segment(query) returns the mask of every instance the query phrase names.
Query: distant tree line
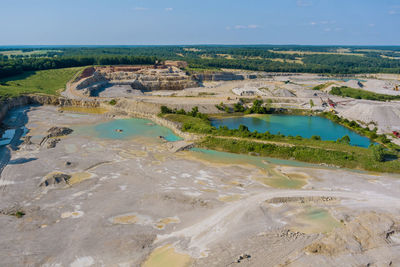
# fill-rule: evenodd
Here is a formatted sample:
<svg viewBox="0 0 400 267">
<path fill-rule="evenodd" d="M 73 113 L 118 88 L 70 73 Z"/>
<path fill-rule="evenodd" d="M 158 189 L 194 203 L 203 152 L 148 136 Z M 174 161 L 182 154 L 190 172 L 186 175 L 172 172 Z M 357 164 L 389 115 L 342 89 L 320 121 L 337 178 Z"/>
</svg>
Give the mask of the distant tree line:
<svg viewBox="0 0 400 267">
<path fill-rule="evenodd" d="M 8 77 L 26 71 L 92 65 L 146 64 L 153 64 L 158 60 L 184 60 L 189 63 L 189 67 L 203 69 L 220 68 L 241 69 L 258 71 L 277 72 L 344 74 L 373 73 L 400 73 L 399 47 L 395 46 L 391 47 L 367 47 L 305 46 L 297 46 L 293 45 L 281 46 L 268 45 L 214 46 L 202 45 L 204 46 L 106 46 L 102 47 L 90 46 L 85 47 L 23 48 L 14 49 L 29 52 L 42 49 L 43 53 L 7 56 L 0 54 L 0 78 Z M 346 54 L 304 54 L 300 52 L 335 52 L 343 48 L 356 55 Z M 13 49 L 1 48 L 0 51 L 8 51 Z M 283 51 L 292 51 L 292 53 L 278 53 Z M 301 62 L 296 60 L 300 58 Z"/>
<path fill-rule="evenodd" d="M 100 55 L 98 56 L 81 56 L 59 57 L 49 58 L 45 57 L 39 58 L 26 58 L 10 59 L 0 58 L 0 78 L 8 77 L 20 74 L 26 71 L 32 71 L 39 70 L 63 68 L 83 66 L 94 65 L 114 65 L 147 64 L 153 64 L 157 61 L 155 57 L 145 56 L 112 56 Z"/>
</svg>

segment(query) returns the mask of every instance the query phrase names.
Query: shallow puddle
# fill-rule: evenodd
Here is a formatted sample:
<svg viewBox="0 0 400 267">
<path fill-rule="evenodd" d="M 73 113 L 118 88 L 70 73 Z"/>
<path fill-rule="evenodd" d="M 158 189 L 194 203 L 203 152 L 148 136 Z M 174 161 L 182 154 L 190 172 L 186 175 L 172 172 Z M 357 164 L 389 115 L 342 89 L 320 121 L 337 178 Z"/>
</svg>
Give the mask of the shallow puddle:
<svg viewBox="0 0 400 267">
<path fill-rule="evenodd" d="M 326 209 L 314 207 L 308 207 L 299 213 L 295 215 L 295 221 L 296 225 L 293 227 L 293 230 L 309 234 L 318 233 L 324 233 L 332 231 L 335 227 L 340 227 L 341 225 Z"/>
<path fill-rule="evenodd" d="M 182 139 L 177 136 L 169 129 L 153 123 L 150 120 L 133 118 L 128 119 L 119 119 L 113 120 L 106 122 L 91 125 L 79 126 L 75 127 L 76 134 L 94 136 L 100 138 L 106 139 L 121 140 L 128 140 L 133 138 L 142 137 L 148 137 L 160 139 L 158 138 L 161 136 L 168 141 L 177 141 Z"/>
<path fill-rule="evenodd" d="M 179 253 L 170 245 L 165 245 L 167 246 L 160 247 L 154 250 L 149 256 L 142 266 L 143 267 L 183 267 L 190 266 L 192 261 L 191 257 L 187 254 Z"/>
</svg>

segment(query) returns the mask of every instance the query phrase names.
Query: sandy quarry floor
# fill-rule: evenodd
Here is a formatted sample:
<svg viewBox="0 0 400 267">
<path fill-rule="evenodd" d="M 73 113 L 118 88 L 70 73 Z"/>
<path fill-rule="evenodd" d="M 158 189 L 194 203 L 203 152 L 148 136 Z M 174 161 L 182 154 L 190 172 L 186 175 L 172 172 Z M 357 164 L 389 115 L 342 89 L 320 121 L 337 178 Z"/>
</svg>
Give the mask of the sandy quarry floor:
<svg viewBox="0 0 400 267">
<path fill-rule="evenodd" d="M 400 131 L 400 101 L 383 102 L 352 99 L 334 96 L 329 94 L 330 89 L 335 86 L 345 86 L 377 93 L 393 95 L 399 95 L 400 91 L 394 91 L 395 84 L 400 86 L 400 76 L 388 74 L 371 74 L 359 75 L 349 78 L 335 78 L 328 76 L 313 74 L 278 74 L 260 72 L 257 79 L 232 81 L 226 81 L 204 82 L 201 87 L 178 90 L 140 92 L 136 90 L 132 90 L 126 85 L 114 85 L 100 92 L 97 97 L 88 97 L 84 96 L 72 86 L 68 86 L 66 91 L 62 93 L 66 98 L 107 101 L 114 98 L 124 98 L 132 101 L 147 102 L 170 106 L 172 108 L 191 110 L 196 105 L 202 113 L 216 113 L 221 112 L 214 106 L 221 103 L 232 105 L 238 102 L 240 98 L 248 98 L 252 100 L 256 97 L 273 102 L 273 106 L 281 108 L 296 109 L 311 109 L 310 99 L 315 104 L 312 109 L 322 111 L 331 111 L 331 107 L 323 107 L 321 99 L 326 102 L 329 98 L 338 104 L 335 110 L 339 115 L 348 119 L 358 121 L 362 126 L 378 127 L 378 133 L 390 134 L 394 131 Z M 232 89 L 257 89 L 263 94 L 250 96 L 246 95 L 242 96 L 235 94 Z M 326 88 L 316 91 L 311 88 L 321 84 L 326 84 Z M 157 108 L 153 113 L 159 113 Z M 395 141 L 400 144 L 400 139 Z"/>
<path fill-rule="evenodd" d="M 34 144 L 20 147 L 19 151 L 11 151 L 11 157 L 0 177 L 0 210 L 5 211 L 13 207 L 19 207 L 27 214 L 21 218 L 0 213 L 0 257 L 2 266 L 239 266 L 367 266 L 400 266 L 400 178 L 395 176 L 370 174 L 341 170 L 272 165 L 267 163 L 262 170 L 246 158 L 239 160 L 205 156 L 196 152 L 181 152 L 172 154 L 162 140 L 140 137 L 129 140 L 109 140 L 74 133 L 61 139 L 55 148 L 49 149 L 35 145 L 46 130 L 53 126 L 71 127 L 108 120 L 105 114 L 77 114 L 66 111 L 59 113 L 55 107 L 44 106 L 27 109 L 29 134 Z M 72 174 L 71 185 L 55 188 L 38 186 L 43 177 L 55 171 Z"/>
</svg>

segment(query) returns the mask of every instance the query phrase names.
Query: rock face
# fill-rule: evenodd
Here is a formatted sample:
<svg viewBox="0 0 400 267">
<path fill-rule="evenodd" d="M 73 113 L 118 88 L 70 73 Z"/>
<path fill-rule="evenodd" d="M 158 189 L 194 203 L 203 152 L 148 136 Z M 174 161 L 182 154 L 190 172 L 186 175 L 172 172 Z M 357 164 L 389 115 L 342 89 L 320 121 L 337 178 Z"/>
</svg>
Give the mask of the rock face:
<svg viewBox="0 0 400 267">
<path fill-rule="evenodd" d="M 76 89 L 81 90 L 84 95 L 91 96 L 96 91 L 104 87 L 112 85 L 130 85 L 132 89 L 147 91 L 160 90 L 182 90 L 186 88 L 198 86 L 198 82 L 181 70 L 173 66 L 167 67 L 164 66 L 151 68 L 147 66 L 142 67 L 126 66 L 125 68 L 121 67 L 117 68 L 113 67 L 102 67 L 96 68 L 96 71 L 90 76 L 83 79 L 76 84 Z"/>
<path fill-rule="evenodd" d="M 64 186 L 68 184 L 68 181 L 71 177 L 71 175 L 59 172 L 54 172 L 45 176 L 42 180 L 39 185 L 40 187 L 57 186 Z"/>
<path fill-rule="evenodd" d="M 68 135 L 72 133 L 73 131 L 72 129 L 65 127 L 53 127 L 48 130 L 49 135 L 48 133 L 47 137 L 56 137 Z"/>
<path fill-rule="evenodd" d="M 45 105 L 54 105 L 63 107 L 64 106 L 71 106 L 94 107 L 99 107 L 100 103 L 97 101 L 85 101 L 69 99 L 61 97 L 46 95 L 25 95 L 27 96 L 22 96 L 5 100 L 0 102 L 0 123 L 4 119 L 7 113 L 10 109 L 22 106 L 34 104 Z"/>
<path fill-rule="evenodd" d="M 194 77 L 196 80 L 203 81 L 231 81 L 236 80 L 253 79 L 257 78 L 257 76 L 253 74 L 248 74 L 229 72 L 224 72 L 207 72 L 199 74 L 195 74 Z"/>
<path fill-rule="evenodd" d="M 47 144 L 47 148 L 54 148 L 60 140 L 60 139 L 54 137 L 58 137 L 68 135 L 72 133 L 73 131 L 72 129 L 65 127 L 51 127 L 47 132 L 49 133 L 41 140 L 40 145 L 40 146 L 44 146 L 42 145 Z"/>
</svg>

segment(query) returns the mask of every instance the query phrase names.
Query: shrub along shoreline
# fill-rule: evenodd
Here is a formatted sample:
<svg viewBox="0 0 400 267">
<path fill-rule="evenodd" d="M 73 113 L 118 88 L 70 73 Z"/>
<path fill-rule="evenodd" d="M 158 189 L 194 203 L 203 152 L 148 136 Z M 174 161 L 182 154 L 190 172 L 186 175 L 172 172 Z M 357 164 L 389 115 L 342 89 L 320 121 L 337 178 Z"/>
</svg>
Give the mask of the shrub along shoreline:
<svg viewBox="0 0 400 267">
<path fill-rule="evenodd" d="M 348 168 L 379 172 L 387 172 L 400 173 L 399 152 L 388 145 L 386 149 L 381 145 L 372 145 L 368 148 L 356 147 L 349 144 L 350 140 L 347 135 L 336 141 L 324 141 L 318 136 L 314 136 L 309 139 L 298 136 L 285 136 L 280 134 L 276 135 L 269 133 L 250 132 L 246 126 L 242 125 L 237 129 L 229 129 L 225 127 L 216 128 L 211 125 L 209 117 L 205 114 L 200 113 L 196 107 L 189 112 L 182 110 L 172 110 L 164 106 L 162 106 L 160 115 L 164 118 L 181 124 L 182 131 L 200 135 L 204 137 L 197 144 L 199 147 L 227 152 L 243 154 L 248 154 L 294 160 L 318 164 L 325 164 Z M 363 128 L 357 124 L 343 121 L 344 124 L 352 124 L 348 127 Z"/>
</svg>

